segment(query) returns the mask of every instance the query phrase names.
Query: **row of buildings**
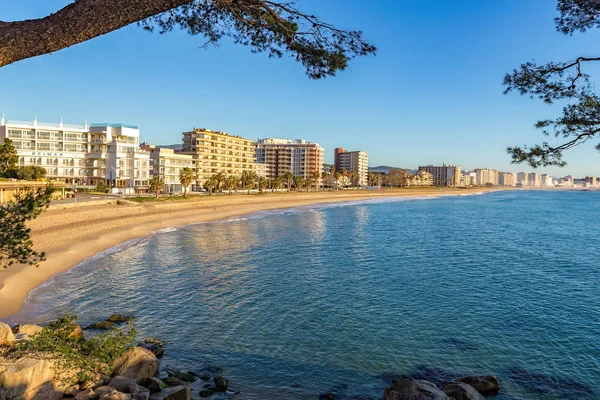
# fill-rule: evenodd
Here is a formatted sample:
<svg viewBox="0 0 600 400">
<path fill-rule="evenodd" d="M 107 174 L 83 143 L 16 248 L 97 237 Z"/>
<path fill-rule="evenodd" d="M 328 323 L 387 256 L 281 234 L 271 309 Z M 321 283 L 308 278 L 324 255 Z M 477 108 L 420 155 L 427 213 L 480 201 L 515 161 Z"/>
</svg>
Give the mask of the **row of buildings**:
<svg viewBox="0 0 600 400">
<path fill-rule="evenodd" d="M 75 185 L 103 186 L 125 189 L 131 192 L 142 192 L 147 190 L 151 177 L 158 176 L 165 180 L 165 192 L 179 192 L 183 190 L 179 180 L 179 171 L 184 168 L 194 169 L 196 178 L 192 185 L 192 190 L 201 188 L 204 181 L 216 174 L 239 176 L 246 171 L 270 179 L 278 178 L 289 172 L 296 176 L 314 180 L 317 185 L 323 185 L 322 174 L 324 170 L 324 149 L 317 143 L 301 140 L 268 138 L 255 141 L 226 133 L 198 127 L 182 134 L 181 149 L 171 149 L 140 142 L 140 132 L 137 126 L 118 124 L 99 123 L 78 125 L 44 123 L 36 121 L 8 121 L 3 114 L 0 123 L 0 144 L 7 138 L 11 139 L 19 157 L 18 166 L 38 165 L 46 169 L 48 179 L 66 182 Z M 362 151 L 347 151 L 340 148 L 335 150 L 336 170 L 349 170 L 355 174 L 358 185 L 367 185 L 368 155 Z"/>
</svg>

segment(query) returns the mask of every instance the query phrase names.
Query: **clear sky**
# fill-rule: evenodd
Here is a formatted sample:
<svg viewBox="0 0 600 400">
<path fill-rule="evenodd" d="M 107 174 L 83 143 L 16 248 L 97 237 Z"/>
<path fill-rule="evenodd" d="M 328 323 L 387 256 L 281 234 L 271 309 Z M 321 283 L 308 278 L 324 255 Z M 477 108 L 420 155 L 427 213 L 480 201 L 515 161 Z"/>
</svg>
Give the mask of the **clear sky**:
<svg viewBox="0 0 600 400">
<path fill-rule="evenodd" d="M 539 143 L 545 138 L 533 128 L 535 120 L 557 116 L 561 109 L 515 94 L 503 96 L 502 78 L 508 71 L 531 58 L 539 62 L 570 59 L 580 55 L 594 55 L 600 35 L 594 31 L 569 37 L 556 33 L 553 20 L 556 13 L 554 0 L 297 0 L 299 7 L 341 27 L 362 30 L 368 40 L 379 47 L 377 56 L 358 59 L 337 77 L 313 82 L 305 76 L 302 66 L 287 58 L 277 60 L 250 53 L 249 49 L 226 41 L 218 47 L 202 49 L 203 39 L 176 32 L 161 36 L 132 26 L 57 53 L 23 61 L 0 69 L 0 110 L 8 119 L 56 122 L 62 117 L 65 123 L 116 122 L 139 125 L 143 140 L 157 144 L 180 143 L 181 132 L 200 126 L 256 139 L 263 137 L 301 138 L 318 142 L 326 149 L 326 161 L 332 162 L 334 146 L 369 151 L 370 166 L 388 165 L 412 168 L 424 164 L 456 163 L 467 169 L 486 167 L 507 171 L 530 171 L 525 165 L 511 165 L 506 146 Z M 600 174 L 600 155 L 590 144 L 566 153 L 567 167 L 540 170 L 556 176 Z M 2 20 L 14 20 L 41 17 L 70 3 L 66 0 L 3 0 Z"/>
</svg>

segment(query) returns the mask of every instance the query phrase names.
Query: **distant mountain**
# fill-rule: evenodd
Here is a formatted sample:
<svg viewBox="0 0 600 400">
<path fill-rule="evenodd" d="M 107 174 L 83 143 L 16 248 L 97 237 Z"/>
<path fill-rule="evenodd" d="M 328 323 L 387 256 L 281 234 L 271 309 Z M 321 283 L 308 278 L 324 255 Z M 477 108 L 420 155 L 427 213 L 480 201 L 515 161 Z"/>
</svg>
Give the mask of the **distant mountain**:
<svg viewBox="0 0 600 400">
<path fill-rule="evenodd" d="M 399 167 L 385 166 L 378 166 L 376 167 L 369 167 L 369 172 L 383 173 L 387 173 L 392 169 L 404 169 Z M 406 169 L 407 173 L 410 174 L 414 174 L 418 171 L 411 169 Z"/>
<path fill-rule="evenodd" d="M 182 148 L 182 144 L 171 144 L 169 145 L 158 145 L 155 147 L 162 148 L 178 150 L 181 150 Z"/>
</svg>

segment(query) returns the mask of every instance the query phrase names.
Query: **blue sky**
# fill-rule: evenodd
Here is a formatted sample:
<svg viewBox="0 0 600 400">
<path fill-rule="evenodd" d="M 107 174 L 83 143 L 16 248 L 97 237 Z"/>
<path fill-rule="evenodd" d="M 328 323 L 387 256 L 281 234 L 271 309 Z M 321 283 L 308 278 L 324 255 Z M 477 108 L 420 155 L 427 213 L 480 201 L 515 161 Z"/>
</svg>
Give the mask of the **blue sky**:
<svg viewBox="0 0 600 400">
<path fill-rule="evenodd" d="M 181 132 L 197 126 L 220 130 L 254 139 L 262 137 L 302 138 L 320 143 L 326 150 L 326 161 L 331 161 L 334 146 L 369 151 L 371 166 L 390 165 L 412 168 L 424 164 L 456 163 L 467 169 L 487 167 L 508 171 L 531 170 L 523 165 L 512 165 L 504 149 L 509 145 L 535 144 L 545 138 L 532 127 L 536 120 L 556 116 L 561 108 L 514 94 L 503 96 L 502 77 L 524 61 L 564 60 L 591 53 L 600 37 L 596 31 L 569 37 L 556 33 L 553 20 L 556 13 L 554 0 L 429 0 L 297 0 L 299 7 L 341 27 L 363 30 L 366 38 L 379 47 L 377 56 L 358 59 L 336 78 L 314 81 L 307 78 L 302 67 L 289 58 L 271 59 L 225 41 L 219 47 L 201 48 L 204 39 L 176 32 L 165 35 L 149 34 L 134 25 L 57 53 L 23 61 L 0 69 L 0 110 L 10 119 L 56 122 L 62 117 L 65 123 L 118 122 L 140 125 L 143 140 L 156 144 L 180 143 Z M 590 144 L 566 153 L 567 167 L 542 169 L 556 176 L 600 174 L 600 155 Z M 3 0 L 3 20 L 41 17 L 70 3 L 66 0 Z"/>
</svg>

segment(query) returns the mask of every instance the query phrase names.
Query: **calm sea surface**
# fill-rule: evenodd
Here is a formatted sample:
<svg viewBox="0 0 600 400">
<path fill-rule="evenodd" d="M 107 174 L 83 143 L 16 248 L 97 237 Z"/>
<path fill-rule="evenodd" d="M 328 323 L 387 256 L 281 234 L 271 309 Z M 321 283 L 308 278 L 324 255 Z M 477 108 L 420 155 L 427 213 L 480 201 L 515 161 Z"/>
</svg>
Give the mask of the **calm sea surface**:
<svg viewBox="0 0 600 400">
<path fill-rule="evenodd" d="M 504 385 L 499 399 L 600 399 L 600 193 L 513 191 L 474 196 L 396 200 L 320 206 L 259 213 L 238 219 L 165 230 L 100 254 L 67 273 L 58 276 L 30 296 L 22 313 L 11 321 L 45 321 L 64 313 L 78 314 L 83 324 L 103 319 L 114 312 L 133 313 L 141 336 L 157 336 L 166 341 L 164 364 L 196 371 L 206 365 L 222 367 L 232 386 L 250 398 L 313 399 L 330 390 L 349 398 L 380 398 L 391 377 L 399 375 L 423 375 L 435 380 L 463 374 L 497 374 Z"/>
</svg>

